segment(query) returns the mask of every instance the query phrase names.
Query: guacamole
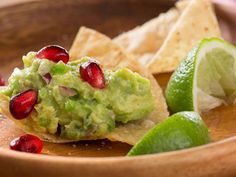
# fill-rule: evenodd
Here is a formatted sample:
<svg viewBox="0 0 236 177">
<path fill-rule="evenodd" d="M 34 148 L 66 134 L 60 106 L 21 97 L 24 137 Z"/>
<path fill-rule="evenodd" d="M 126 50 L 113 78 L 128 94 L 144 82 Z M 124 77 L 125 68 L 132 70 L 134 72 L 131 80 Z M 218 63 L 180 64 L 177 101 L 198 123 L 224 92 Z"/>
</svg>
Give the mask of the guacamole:
<svg viewBox="0 0 236 177">
<path fill-rule="evenodd" d="M 102 89 L 95 88 L 81 79 L 79 70 L 81 65 L 89 60 L 87 56 L 79 60 L 73 61 L 66 64 L 61 61 L 56 63 L 46 59 L 38 59 L 35 52 L 31 52 L 23 57 L 24 69 L 21 70 L 16 68 L 10 77 L 8 87 L 1 92 L 10 97 L 29 89 L 34 89 L 38 91 L 38 100 L 33 111 L 30 115 L 30 123 L 35 131 L 53 134 L 70 139 L 76 140 L 85 139 L 95 139 L 101 137 L 110 132 L 118 125 L 145 118 L 154 108 L 154 98 L 151 91 L 151 85 L 149 80 L 126 68 L 121 68 L 115 71 L 107 69 L 103 69 L 103 71 L 106 83 L 106 87 Z"/>
</svg>

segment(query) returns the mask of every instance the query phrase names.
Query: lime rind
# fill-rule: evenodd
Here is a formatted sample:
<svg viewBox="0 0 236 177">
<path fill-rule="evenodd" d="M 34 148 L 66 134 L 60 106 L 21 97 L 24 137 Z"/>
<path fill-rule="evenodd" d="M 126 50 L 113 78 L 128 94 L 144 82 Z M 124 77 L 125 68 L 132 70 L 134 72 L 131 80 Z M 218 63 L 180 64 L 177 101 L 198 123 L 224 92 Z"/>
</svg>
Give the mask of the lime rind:
<svg viewBox="0 0 236 177">
<path fill-rule="evenodd" d="M 194 70 L 195 66 L 195 57 L 197 52 L 198 47 L 195 47 L 188 55 L 186 59 L 181 62 L 179 66 L 172 75 L 168 83 L 167 88 L 165 92 L 167 103 L 171 112 L 174 113 L 182 111 L 193 111 L 194 109 L 193 100 L 193 96 L 192 92 L 193 88 Z"/>
<path fill-rule="evenodd" d="M 164 121 L 153 128 L 147 133 L 144 136 L 129 152 L 127 155 L 129 156 L 133 156 L 145 154 L 150 154 L 178 150 L 197 146 L 209 143 L 210 141 L 208 130 L 205 124 L 202 120 L 198 113 L 194 112 L 190 112 L 184 111 L 186 112 L 180 112 L 175 114 L 164 120 Z"/>
</svg>

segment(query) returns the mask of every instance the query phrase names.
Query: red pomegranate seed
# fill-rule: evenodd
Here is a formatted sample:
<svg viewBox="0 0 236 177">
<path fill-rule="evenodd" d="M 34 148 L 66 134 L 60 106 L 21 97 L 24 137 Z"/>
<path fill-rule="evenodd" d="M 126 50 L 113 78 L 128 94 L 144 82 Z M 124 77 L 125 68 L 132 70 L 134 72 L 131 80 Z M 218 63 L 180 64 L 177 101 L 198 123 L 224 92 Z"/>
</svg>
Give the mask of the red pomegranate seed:
<svg viewBox="0 0 236 177">
<path fill-rule="evenodd" d="M 33 135 L 27 134 L 24 135 L 19 137 L 18 137 L 11 141 L 9 146 L 11 150 L 14 150 L 23 152 L 36 153 L 40 153 L 42 151 L 43 147 L 43 142 L 37 137 Z"/>
<path fill-rule="evenodd" d="M 49 45 L 51 46 L 47 46 L 43 48 L 37 52 L 36 57 L 40 59 L 47 59 L 52 61 L 56 63 L 60 61 L 64 61 L 62 62 L 67 63 L 69 60 L 69 55 L 67 51 L 62 47 L 57 45 Z"/>
<path fill-rule="evenodd" d="M 87 82 L 93 87 L 101 89 L 105 88 L 105 80 L 104 75 L 100 67 L 96 62 L 92 60 L 82 64 L 80 67 L 80 75 L 82 79 L 83 80 Z"/>
<path fill-rule="evenodd" d="M 5 86 L 5 82 L 4 78 L 0 75 L 0 86 Z"/>
<path fill-rule="evenodd" d="M 16 95 L 11 98 L 9 106 L 10 111 L 13 117 L 17 119 L 23 119 L 27 117 L 30 114 L 34 107 L 37 102 L 38 96 L 38 92 L 32 89 L 30 89 L 26 91 Z"/>
</svg>

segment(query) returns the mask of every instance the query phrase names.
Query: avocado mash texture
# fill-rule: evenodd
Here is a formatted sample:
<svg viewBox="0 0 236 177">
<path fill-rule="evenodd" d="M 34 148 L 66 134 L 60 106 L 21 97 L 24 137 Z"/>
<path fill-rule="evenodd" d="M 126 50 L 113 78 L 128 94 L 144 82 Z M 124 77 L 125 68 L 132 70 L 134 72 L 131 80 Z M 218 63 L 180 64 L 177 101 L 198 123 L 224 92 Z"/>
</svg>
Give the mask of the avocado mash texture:
<svg viewBox="0 0 236 177">
<path fill-rule="evenodd" d="M 80 78 L 80 74 L 79 69 L 81 64 L 88 61 L 88 57 L 73 61 L 66 64 L 62 62 L 55 63 L 45 59 L 36 59 L 36 52 L 31 52 L 23 57 L 24 69 L 21 70 L 16 68 L 10 78 L 8 87 L 1 92 L 5 95 L 11 97 L 28 89 L 33 89 L 38 90 L 38 101 L 34 110 L 24 124 L 29 124 L 37 132 L 47 133 L 60 136 L 64 138 L 76 140 L 85 139 L 97 139 L 112 131 L 117 125 L 124 124 L 128 122 L 145 118 L 154 108 L 154 98 L 151 91 L 151 85 L 149 80 L 130 70 L 125 68 L 121 68 L 115 71 L 107 70 L 103 70 L 106 81 L 106 87 L 103 89 L 94 88 Z M 46 75 L 51 76 L 50 80 L 47 80 Z"/>
</svg>

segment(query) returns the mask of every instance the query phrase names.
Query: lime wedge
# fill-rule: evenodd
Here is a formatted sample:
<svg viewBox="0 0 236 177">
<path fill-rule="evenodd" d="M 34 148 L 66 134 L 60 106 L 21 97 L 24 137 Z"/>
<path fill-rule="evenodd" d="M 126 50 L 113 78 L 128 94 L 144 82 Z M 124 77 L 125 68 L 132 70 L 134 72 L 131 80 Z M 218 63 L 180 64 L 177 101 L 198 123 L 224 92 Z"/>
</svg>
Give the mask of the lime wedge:
<svg viewBox="0 0 236 177">
<path fill-rule="evenodd" d="M 207 127 L 206 126 L 199 115 L 195 112 L 180 112 L 173 115 L 166 119 L 161 123 L 156 126 L 152 129 L 129 151 L 128 156 L 132 156 L 144 154 L 149 154 L 163 152 L 178 150 L 188 148 L 205 144 L 210 142 L 210 140 Z"/>
<path fill-rule="evenodd" d="M 236 95 L 236 47 L 220 39 L 216 38 L 211 38 L 209 39 L 203 39 L 198 46 L 195 47 L 188 55 L 186 59 L 182 61 L 180 65 L 172 75 L 170 79 L 165 93 L 166 97 L 167 103 L 171 112 L 173 113 L 181 111 L 195 111 L 199 113 L 210 110 L 222 104 L 232 103 L 235 99 Z"/>
</svg>

